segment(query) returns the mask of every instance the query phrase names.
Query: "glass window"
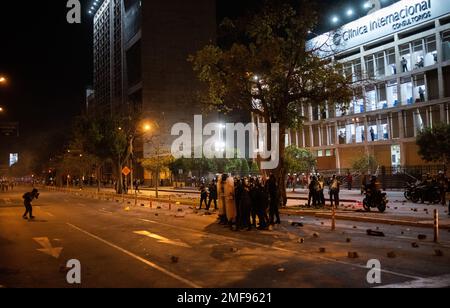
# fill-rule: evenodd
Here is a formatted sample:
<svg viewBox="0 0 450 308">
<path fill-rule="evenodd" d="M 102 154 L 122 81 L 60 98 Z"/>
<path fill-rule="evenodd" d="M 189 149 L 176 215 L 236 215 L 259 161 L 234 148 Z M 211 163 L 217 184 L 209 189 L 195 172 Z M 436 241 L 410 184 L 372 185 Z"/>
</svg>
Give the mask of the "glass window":
<svg viewBox="0 0 450 308">
<path fill-rule="evenodd" d="M 412 59 L 414 62 L 414 68 L 417 69 L 423 68 L 425 65 L 425 56 L 424 51 L 423 40 L 417 40 L 412 43 L 413 51 Z"/>
<path fill-rule="evenodd" d="M 353 143 L 355 139 L 356 132 L 356 128 L 354 124 L 349 124 L 347 125 L 346 126 L 346 143 L 349 144 Z"/>
<path fill-rule="evenodd" d="M 338 134 L 339 144 L 346 144 L 346 129 L 345 127 L 341 127 L 339 128 L 338 129 Z"/>
<path fill-rule="evenodd" d="M 331 157 L 332 156 L 332 152 L 329 148 L 327 151 L 326 149 L 326 155 L 325 153 L 326 157 Z"/>
<path fill-rule="evenodd" d="M 430 36 L 425 39 L 426 50 L 425 59 L 425 66 L 430 66 L 435 64 L 438 62 L 437 53 L 436 37 L 434 36 Z"/>
<path fill-rule="evenodd" d="M 406 78 L 402 78 L 401 83 L 401 89 L 402 105 L 409 105 L 413 104 L 413 88 L 412 81 L 410 77 Z"/>
<path fill-rule="evenodd" d="M 450 30 L 449 30 L 442 33 L 442 44 L 443 60 L 445 61 L 450 60 Z"/>
<path fill-rule="evenodd" d="M 381 77 L 385 76 L 385 61 L 384 52 L 380 52 L 376 54 L 376 75 L 377 77 Z"/>
<path fill-rule="evenodd" d="M 323 157 L 324 155 L 323 154 L 323 150 L 319 150 L 317 156 L 319 157 Z"/>
<path fill-rule="evenodd" d="M 387 107 L 389 108 L 396 107 L 399 105 L 398 100 L 398 92 L 397 81 L 395 80 L 390 80 L 392 81 L 388 81 L 386 88 L 386 95 Z"/>
<path fill-rule="evenodd" d="M 375 76 L 375 67 L 374 58 L 372 54 L 371 56 L 365 57 L 365 60 L 366 70 L 368 78 L 374 78 Z"/>
<path fill-rule="evenodd" d="M 367 107 L 368 111 L 374 111 L 376 110 L 377 102 L 376 95 L 377 97 L 375 86 L 371 85 L 371 86 L 366 87 L 366 93 Z"/>
<path fill-rule="evenodd" d="M 410 70 L 411 68 L 411 56 L 410 45 L 408 44 L 404 44 L 399 47 L 400 49 L 401 72 L 406 72 Z"/>
<path fill-rule="evenodd" d="M 386 72 L 388 76 L 397 74 L 396 60 L 395 51 L 395 50 L 396 49 L 392 48 L 388 50 L 387 49 L 386 54 L 388 68 L 386 71 Z"/>
<path fill-rule="evenodd" d="M 365 140 L 365 130 L 364 125 L 360 124 L 359 123 L 356 127 L 356 143 L 363 143 Z"/>
<path fill-rule="evenodd" d="M 358 59 L 353 62 L 354 78 L 354 82 L 361 80 L 362 80 L 362 72 L 361 61 Z"/>
<path fill-rule="evenodd" d="M 386 86 L 385 84 L 381 84 L 377 86 L 377 95 L 378 99 L 377 101 L 376 108 L 379 110 L 388 108 L 388 106 L 386 98 Z"/>
<path fill-rule="evenodd" d="M 425 79 L 424 75 L 418 75 L 414 77 L 414 101 L 417 102 L 425 102 L 426 100 L 426 92 Z"/>
</svg>

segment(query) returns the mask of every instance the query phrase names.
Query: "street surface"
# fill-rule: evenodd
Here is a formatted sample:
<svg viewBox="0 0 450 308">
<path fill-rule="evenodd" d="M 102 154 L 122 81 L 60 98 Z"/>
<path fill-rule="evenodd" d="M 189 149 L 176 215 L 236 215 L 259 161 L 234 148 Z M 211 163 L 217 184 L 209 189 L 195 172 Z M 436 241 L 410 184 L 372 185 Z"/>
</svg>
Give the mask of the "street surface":
<svg viewBox="0 0 450 308">
<path fill-rule="evenodd" d="M 36 220 L 30 222 L 22 219 L 24 209 L 21 197 L 28 188 L 19 187 L 14 192 L 0 193 L 0 287 L 12 288 L 23 287 L 103 287 L 110 288 L 127 287 L 150 288 L 236 288 L 371 287 L 384 286 L 407 287 L 450 287 L 450 232 L 441 229 L 438 244 L 433 242 L 433 229 L 355 221 L 337 221 L 337 231 L 331 231 L 331 219 L 310 216 L 282 215 L 283 224 L 272 231 L 246 231 L 234 232 L 216 223 L 217 214 L 211 215 L 188 206 L 173 206 L 170 211 L 168 204 L 154 202 L 153 208 L 141 202 L 136 206 L 120 199 L 98 200 L 74 194 L 42 190 L 40 198 L 33 202 Z M 81 285 L 70 285 L 66 280 L 66 262 L 73 259 L 81 261 Z M 381 261 L 382 285 L 372 285 L 367 282 L 367 262 L 372 259 Z M 385 237 L 367 236 L 367 229 L 383 232 Z M 349 253 L 357 253 L 357 258 L 349 258 Z M 419 241 L 418 235 L 427 236 Z"/>
</svg>

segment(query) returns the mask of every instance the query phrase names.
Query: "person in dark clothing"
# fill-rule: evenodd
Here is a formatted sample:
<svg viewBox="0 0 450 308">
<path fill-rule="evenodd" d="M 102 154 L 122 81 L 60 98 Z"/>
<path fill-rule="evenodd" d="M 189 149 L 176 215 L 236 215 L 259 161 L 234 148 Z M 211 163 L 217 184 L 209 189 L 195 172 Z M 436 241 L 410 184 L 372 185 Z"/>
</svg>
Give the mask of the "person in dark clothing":
<svg viewBox="0 0 450 308">
<path fill-rule="evenodd" d="M 311 176 L 310 179 L 311 180 L 310 183 L 308 187 L 309 191 L 308 202 L 308 207 L 311 207 L 311 203 L 314 206 L 316 206 L 316 194 L 315 190 L 316 182 L 316 178 Z"/>
<path fill-rule="evenodd" d="M 217 190 L 217 185 L 215 181 L 212 181 L 208 188 L 209 190 L 209 199 L 208 203 L 207 210 L 209 210 L 213 201 L 214 201 L 214 209 L 216 210 L 218 209 L 217 204 L 218 195 Z"/>
<path fill-rule="evenodd" d="M 28 213 L 29 215 L 29 219 L 31 220 L 35 218 L 32 214 L 32 202 L 34 199 L 38 199 L 39 195 L 39 193 L 37 189 L 33 189 L 33 191 L 31 192 L 25 193 L 23 196 L 24 201 L 24 205 L 26 210 L 23 216 L 24 219 L 28 219 Z"/>
<path fill-rule="evenodd" d="M 240 207 L 240 227 L 249 231 L 251 230 L 251 223 L 250 219 L 252 203 L 251 198 L 250 191 L 250 187 L 249 183 L 247 179 L 242 180 L 242 188 L 239 209 Z"/>
<path fill-rule="evenodd" d="M 241 202 L 243 194 L 243 183 L 241 179 L 237 177 L 235 179 L 235 196 L 236 216 L 236 223 L 238 230 L 242 227 L 242 215 Z"/>
<path fill-rule="evenodd" d="M 269 222 L 267 215 L 268 201 L 268 196 L 266 192 L 262 183 L 257 179 L 253 188 L 252 201 L 255 213 L 258 218 L 259 222 L 258 230 L 266 230 Z M 253 223 L 256 227 L 256 219 L 254 219 Z"/>
<path fill-rule="evenodd" d="M 330 184 L 330 190 L 329 188 L 331 207 L 333 207 L 335 203 L 336 208 L 337 207 L 339 206 L 339 199 L 340 187 L 340 183 L 335 174 L 333 177 Z"/>
<path fill-rule="evenodd" d="M 208 204 L 207 201 L 208 194 L 206 188 L 206 187 L 203 183 L 200 188 L 201 196 L 200 205 L 199 209 L 201 209 L 204 201 L 205 204 L 205 207 L 208 208 Z"/>
<path fill-rule="evenodd" d="M 353 182 L 353 177 L 351 173 L 349 172 L 347 176 L 347 180 L 348 190 L 350 191 L 352 190 Z"/>
<path fill-rule="evenodd" d="M 268 190 L 270 201 L 269 209 L 270 215 L 270 224 L 272 225 L 277 224 L 281 224 L 281 222 L 279 212 L 279 203 L 280 203 L 278 187 L 277 182 L 275 177 L 272 173 L 269 178 L 269 180 L 267 184 L 268 186 Z M 275 220 L 276 217 L 276 222 Z"/>
<path fill-rule="evenodd" d="M 256 219 L 258 211 L 258 205 L 257 207 L 258 198 L 257 193 L 258 195 L 257 186 L 257 179 L 253 178 L 250 178 L 250 187 L 251 207 L 251 226 L 256 228 L 257 226 Z"/>
</svg>

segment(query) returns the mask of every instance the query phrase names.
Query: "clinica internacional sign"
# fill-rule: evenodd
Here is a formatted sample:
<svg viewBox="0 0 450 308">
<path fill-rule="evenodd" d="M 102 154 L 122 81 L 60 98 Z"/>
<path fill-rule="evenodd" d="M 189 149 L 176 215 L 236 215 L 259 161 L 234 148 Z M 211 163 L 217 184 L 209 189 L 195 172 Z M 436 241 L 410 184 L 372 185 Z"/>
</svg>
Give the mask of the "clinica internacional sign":
<svg viewBox="0 0 450 308">
<path fill-rule="evenodd" d="M 325 46 L 330 46 L 333 52 L 341 52 L 370 42 L 420 24 L 429 21 L 433 20 L 450 12 L 450 0 L 404 0 L 377 11 L 376 12 L 345 25 L 333 32 L 324 34 L 313 39 L 309 43 L 309 48 L 314 49 Z M 322 49 L 321 52 L 328 52 Z"/>
</svg>

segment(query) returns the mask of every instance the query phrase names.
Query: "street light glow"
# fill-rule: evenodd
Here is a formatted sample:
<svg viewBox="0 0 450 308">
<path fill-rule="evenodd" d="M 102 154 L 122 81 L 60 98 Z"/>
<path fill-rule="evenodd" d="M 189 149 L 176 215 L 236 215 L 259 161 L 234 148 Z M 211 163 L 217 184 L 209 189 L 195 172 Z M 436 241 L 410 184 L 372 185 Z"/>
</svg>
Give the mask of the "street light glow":
<svg viewBox="0 0 450 308">
<path fill-rule="evenodd" d="M 353 9 L 348 9 L 346 14 L 348 15 L 346 16 L 350 16 L 348 17 L 353 16 L 354 12 Z"/>
<path fill-rule="evenodd" d="M 339 20 L 340 19 L 336 16 L 333 16 L 331 20 L 332 22 L 332 23 L 336 24 Z"/>
<path fill-rule="evenodd" d="M 146 132 L 150 131 L 152 127 L 151 128 L 151 124 L 147 123 L 145 124 L 144 124 L 143 128 L 145 132 Z"/>
<path fill-rule="evenodd" d="M 0 76 L 0 83 L 6 83 L 7 79 L 3 76 Z"/>
</svg>

